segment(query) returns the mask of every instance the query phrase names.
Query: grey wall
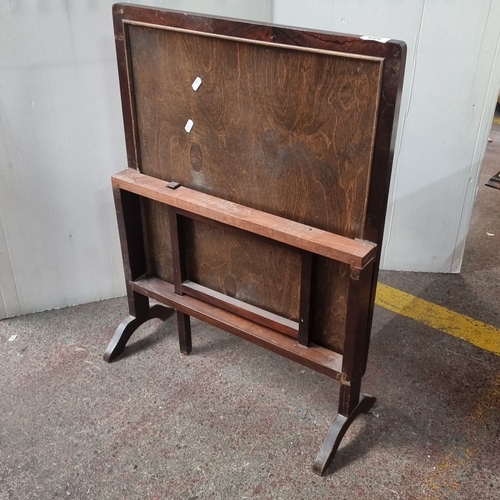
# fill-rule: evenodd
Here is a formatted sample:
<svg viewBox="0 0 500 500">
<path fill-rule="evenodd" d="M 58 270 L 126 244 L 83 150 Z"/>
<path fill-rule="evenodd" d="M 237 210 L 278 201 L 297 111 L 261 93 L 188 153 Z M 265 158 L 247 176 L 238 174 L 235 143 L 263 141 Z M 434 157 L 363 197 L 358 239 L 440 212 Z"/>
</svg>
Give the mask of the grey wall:
<svg viewBox="0 0 500 500">
<path fill-rule="evenodd" d="M 0 318 L 111 297 L 124 294 L 123 275 L 109 177 L 126 166 L 111 17 L 111 0 L 0 0 Z M 210 0 L 137 1 L 133 2 L 276 23 L 402 39 L 409 47 L 407 72 L 386 231 L 383 268 L 457 273 L 460 267 L 480 170 L 500 79 L 500 2 L 487 0 L 446 2 L 437 0 L 274 0 Z"/>
<path fill-rule="evenodd" d="M 110 185 L 110 175 L 126 167 L 126 161 L 111 15 L 112 0 L 0 0 L 0 318 L 116 296 L 125 294 L 123 274 Z M 137 1 L 133 2 L 270 22 L 272 8 L 269 0 L 246 1 L 206 0 Z"/>
<path fill-rule="evenodd" d="M 489 0 L 456 0 L 452 2 L 436 0 L 312 0 L 305 2 L 296 0 L 275 0 L 273 22 L 304 27 L 400 39 L 408 44 L 408 55 L 398 137 L 385 235 L 382 267 L 386 269 L 437 272 L 458 272 L 460 268 L 481 166 L 500 85 L 500 2 Z"/>
</svg>

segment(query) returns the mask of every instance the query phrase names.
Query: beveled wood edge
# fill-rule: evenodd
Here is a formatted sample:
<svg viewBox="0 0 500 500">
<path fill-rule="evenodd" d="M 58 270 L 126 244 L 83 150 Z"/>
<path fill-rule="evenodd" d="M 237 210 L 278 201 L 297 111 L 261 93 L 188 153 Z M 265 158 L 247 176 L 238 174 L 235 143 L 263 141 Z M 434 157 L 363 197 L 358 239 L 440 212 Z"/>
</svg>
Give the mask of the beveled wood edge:
<svg viewBox="0 0 500 500">
<path fill-rule="evenodd" d="M 123 23 L 128 25 L 152 28 L 175 32 L 221 39 L 237 42 L 246 43 L 290 50 L 294 50 L 338 57 L 357 59 L 369 62 L 374 62 L 379 64 L 383 62 L 383 57 L 344 52 L 340 52 L 335 50 L 325 50 L 283 43 L 257 40 L 250 38 L 245 38 L 237 36 L 232 36 L 210 32 L 191 29 L 179 28 L 170 26 L 132 20 L 127 19 L 123 19 Z"/>
<path fill-rule="evenodd" d="M 135 107 L 135 94 L 133 82 L 132 68 L 128 40 L 129 39 L 124 21 L 117 9 L 113 5 L 113 18 L 115 41 L 115 46 L 117 61 L 121 100 L 128 165 L 131 168 L 139 169 L 139 139 L 137 123 L 137 115 Z"/>
<path fill-rule="evenodd" d="M 188 280 L 184 280 L 181 287 L 182 294 L 185 294 L 239 315 L 240 316 L 289 336 L 296 339 L 298 338 L 299 323 L 279 315 L 216 291 L 195 282 Z"/>
<path fill-rule="evenodd" d="M 113 16 L 126 24 L 142 24 L 157 27 L 168 27 L 176 29 L 193 30 L 202 34 L 221 35 L 244 40 L 252 40 L 286 45 L 292 47 L 297 46 L 342 54 L 358 55 L 376 58 L 385 58 L 386 54 L 396 45 L 406 51 L 406 43 L 396 39 L 385 39 L 358 34 L 345 33 L 283 25 L 261 21 L 257 22 L 236 18 L 210 15 L 187 11 L 125 3 L 115 3 L 113 7 Z"/>
<path fill-rule="evenodd" d="M 203 321 L 283 356 L 305 366 L 337 380 L 341 378 L 342 363 L 343 355 L 314 344 L 307 347 L 301 346 L 296 340 L 269 328 L 207 303 L 190 296 L 176 294 L 173 285 L 158 278 L 146 276 L 131 282 L 132 289 L 137 292 L 143 294 L 183 313 Z"/>
<path fill-rule="evenodd" d="M 168 188 L 165 181 L 142 174 L 134 169 L 127 169 L 111 177 L 114 189 L 118 188 L 199 216 L 252 233 L 319 255 L 359 268 L 363 268 L 374 259 L 376 252 L 376 245 L 369 242 L 355 240 L 257 210 L 187 188 L 182 186 L 174 190 Z"/>
</svg>

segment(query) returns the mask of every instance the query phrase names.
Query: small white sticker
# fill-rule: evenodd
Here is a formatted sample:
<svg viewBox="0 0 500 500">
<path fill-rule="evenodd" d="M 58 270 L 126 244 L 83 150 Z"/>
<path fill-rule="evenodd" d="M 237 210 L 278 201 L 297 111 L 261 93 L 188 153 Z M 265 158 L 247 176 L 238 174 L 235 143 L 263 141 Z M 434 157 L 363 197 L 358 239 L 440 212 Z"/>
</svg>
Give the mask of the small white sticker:
<svg viewBox="0 0 500 500">
<path fill-rule="evenodd" d="M 15 341 L 17 337 L 17 335 L 13 335 L 7 340 L 10 342 Z"/>
<path fill-rule="evenodd" d="M 376 41 L 381 43 L 385 43 L 391 39 L 389 38 L 385 38 L 370 36 L 361 36 L 362 41 L 363 40 L 367 40 Z"/>
<path fill-rule="evenodd" d="M 194 122 L 190 119 L 189 118 L 185 126 L 185 129 L 187 133 L 191 133 L 190 132 L 192 128 L 194 123 L 192 123 Z"/>
<path fill-rule="evenodd" d="M 200 77 L 196 77 L 196 78 L 192 84 L 192 87 L 194 91 L 197 91 L 200 86 L 202 83 L 202 81 Z"/>
</svg>

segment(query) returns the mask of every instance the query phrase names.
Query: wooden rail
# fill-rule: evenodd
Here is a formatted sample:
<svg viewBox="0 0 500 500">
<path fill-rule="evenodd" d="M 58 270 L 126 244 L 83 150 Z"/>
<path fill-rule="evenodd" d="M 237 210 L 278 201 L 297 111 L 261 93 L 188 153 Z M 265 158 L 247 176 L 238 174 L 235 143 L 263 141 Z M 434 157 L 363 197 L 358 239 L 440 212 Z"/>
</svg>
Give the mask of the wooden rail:
<svg viewBox="0 0 500 500">
<path fill-rule="evenodd" d="M 145 276 L 131 282 L 132 290 L 156 300 L 183 313 L 203 321 L 281 355 L 335 379 L 340 379 L 343 356 L 325 348 L 314 345 L 307 347 L 300 345 L 297 340 L 257 323 L 226 310 L 192 297 L 175 293 L 174 285 L 155 277 Z"/>
<path fill-rule="evenodd" d="M 113 186 L 159 202 L 194 215 L 202 217 L 268 238 L 279 242 L 359 268 L 363 268 L 374 259 L 376 252 L 376 245 L 370 242 L 355 240 L 244 206 L 181 186 L 176 189 L 168 188 L 166 182 L 143 174 L 133 169 L 127 169 L 113 176 L 112 180 Z"/>
</svg>

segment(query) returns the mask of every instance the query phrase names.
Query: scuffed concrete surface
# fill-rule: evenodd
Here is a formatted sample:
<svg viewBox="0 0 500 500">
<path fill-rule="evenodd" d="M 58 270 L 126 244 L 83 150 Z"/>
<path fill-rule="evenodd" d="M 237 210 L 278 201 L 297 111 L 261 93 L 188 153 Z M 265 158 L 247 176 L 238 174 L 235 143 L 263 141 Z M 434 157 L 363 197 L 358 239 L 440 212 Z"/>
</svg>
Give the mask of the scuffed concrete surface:
<svg viewBox="0 0 500 500">
<path fill-rule="evenodd" d="M 326 478 L 316 477 L 310 467 L 335 413 L 338 390 L 337 382 L 195 320 L 193 329 L 194 351 L 189 357 L 179 354 L 175 320 L 153 321 L 138 329 L 124 355 L 116 363 L 106 364 L 101 356 L 111 335 L 126 312 L 124 298 L 0 321 L 0 338 L 4 345 L 0 355 L 1 394 L 0 441 L 0 499 L 80 498 L 85 499 L 307 499 L 311 498 L 430 499 L 499 498 L 498 450 L 500 443 L 500 358 L 414 322 L 377 308 L 369 368 L 363 389 L 379 397 L 374 410 L 356 421 L 349 431 Z M 12 334 L 18 334 L 16 341 L 7 341 Z"/>
</svg>

